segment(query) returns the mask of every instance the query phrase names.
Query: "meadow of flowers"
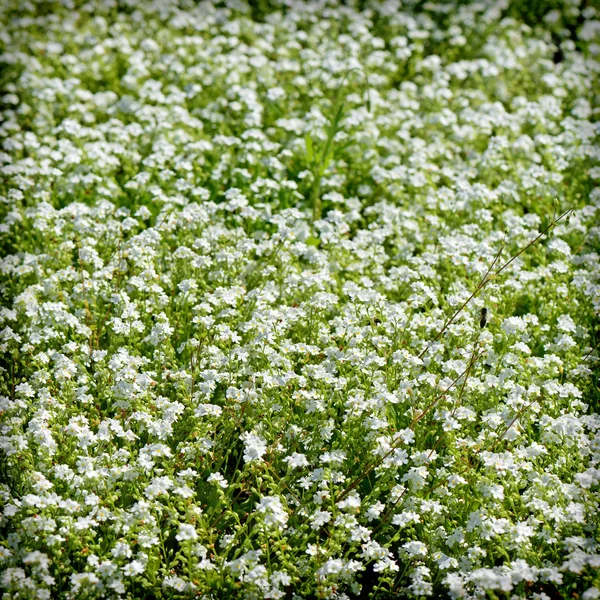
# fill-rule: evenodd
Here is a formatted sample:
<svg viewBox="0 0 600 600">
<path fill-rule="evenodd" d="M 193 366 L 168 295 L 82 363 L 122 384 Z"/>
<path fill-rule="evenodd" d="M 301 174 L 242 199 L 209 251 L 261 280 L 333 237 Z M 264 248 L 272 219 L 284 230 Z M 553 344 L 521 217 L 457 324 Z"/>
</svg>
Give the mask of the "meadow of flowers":
<svg viewBox="0 0 600 600">
<path fill-rule="evenodd" d="M 7 599 L 143 598 L 266 599 L 353 598 L 600 599 L 600 393 L 598 383 L 600 316 L 600 10 L 584 0 L 561 2 L 276 1 L 272 2 L 151 0 L 0 0 L 0 237 L 2 241 L 0 337 L 0 589 Z"/>
</svg>

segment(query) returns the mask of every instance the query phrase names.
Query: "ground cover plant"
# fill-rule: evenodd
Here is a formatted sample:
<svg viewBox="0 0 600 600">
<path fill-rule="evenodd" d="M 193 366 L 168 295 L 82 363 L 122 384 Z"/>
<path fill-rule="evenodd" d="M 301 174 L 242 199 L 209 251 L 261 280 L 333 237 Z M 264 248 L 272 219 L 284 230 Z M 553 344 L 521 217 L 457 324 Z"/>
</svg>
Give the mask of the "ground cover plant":
<svg viewBox="0 0 600 600">
<path fill-rule="evenodd" d="M 598 95 L 600 10 L 587 2 L 317 2 L 65 1 L 0 0 L 1 85 L 0 154 L 1 271 L 0 350 L 0 586 L 6 598 L 458 598 L 517 599 L 600 598 L 600 428 L 598 378 L 600 291 L 600 171 Z"/>
</svg>

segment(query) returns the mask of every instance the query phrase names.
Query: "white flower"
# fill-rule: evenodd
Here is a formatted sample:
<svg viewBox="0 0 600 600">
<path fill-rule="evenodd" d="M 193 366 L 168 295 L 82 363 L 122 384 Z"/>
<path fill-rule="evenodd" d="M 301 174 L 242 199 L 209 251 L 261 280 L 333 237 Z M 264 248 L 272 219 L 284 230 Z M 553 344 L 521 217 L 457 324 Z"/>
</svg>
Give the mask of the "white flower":
<svg viewBox="0 0 600 600">
<path fill-rule="evenodd" d="M 315 530 L 320 529 L 324 525 L 330 521 L 332 516 L 329 511 L 325 511 L 317 510 L 312 514 L 310 518 L 311 524 L 311 528 Z"/>
<path fill-rule="evenodd" d="M 569 245 L 564 241 L 558 238 L 552 238 L 548 244 L 549 249 L 560 253 L 567 256 L 571 255 L 571 249 Z"/>
<path fill-rule="evenodd" d="M 139 560 L 135 560 L 123 567 L 123 574 L 128 577 L 131 577 L 143 573 L 145 570 L 145 564 Z"/>
<path fill-rule="evenodd" d="M 369 522 L 378 519 L 380 515 L 383 511 L 386 506 L 379 501 L 376 502 L 376 503 L 369 507 L 366 513 L 367 518 Z"/>
<path fill-rule="evenodd" d="M 418 556 L 426 556 L 428 553 L 427 548 L 425 544 L 419 541 L 410 541 L 403 544 L 402 548 L 407 552 L 408 556 L 412 558 Z"/>
<path fill-rule="evenodd" d="M 513 588 L 513 584 L 510 575 L 502 573 L 499 569 L 481 568 L 471 573 L 470 578 L 472 581 L 485 590 L 499 590 L 503 592 L 510 592 Z"/>
<path fill-rule="evenodd" d="M 222 488 L 225 489 L 228 487 L 228 483 L 226 479 L 224 478 L 220 472 L 216 472 L 212 474 L 207 478 L 207 482 L 214 482 Z"/>
<path fill-rule="evenodd" d="M 184 523 L 180 524 L 178 534 L 177 532 L 176 539 L 179 541 L 183 541 L 196 540 L 198 537 L 197 531 L 193 525 Z"/>
<path fill-rule="evenodd" d="M 246 432 L 239 437 L 244 443 L 244 455 L 243 457 L 245 462 L 250 462 L 260 460 L 267 450 L 266 441 L 261 437 L 251 433 Z"/>
<path fill-rule="evenodd" d="M 110 2 L 53 2 L 51 11 L 36 10 L 37 2 L 8 1 L 0 6 L 7 87 L 0 97 L 0 234 L 8 240 L 1 260 L 0 350 L 10 358 L 0 366 L 1 520 L 13 537 L 0 545 L 0 588 L 12 597 L 118 597 L 151 567 L 144 589 L 147 596 L 220 597 L 230 588 L 256 598 L 361 596 L 359 572 L 370 566 L 377 584 L 395 577 L 394 588 L 414 597 L 514 597 L 585 580 L 578 593 L 586 600 L 600 596 L 593 573 L 600 565 L 598 542 L 592 534 L 600 477 L 600 418 L 593 398 L 600 291 L 599 251 L 600 177 L 597 103 L 600 15 L 593 3 L 571 0 L 530 27 L 523 27 L 523 7 L 493 2 L 425 2 L 276 2 L 263 20 L 243 2 L 134 2 L 113 21 Z M 577 19 L 577 39 L 551 43 L 569 20 Z M 178 557 L 163 556 L 170 536 L 180 547 Z"/>
<path fill-rule="evenodd" d="M 343 499 L 338 502 L 337 505 L 340 510 L 346 510 L 350 512 L 358 513 L 360 509 L 361 503 L 361 499 L 359 495 L 355 493 L 351 493 Z"/>
<path fill-rule="evenodd" d="M 222 409 L 220 406 L 206 403 L 207 404 L 200 404 L 197 408 L 195 412 L 196 416 L 200 417 L 208 415 L 219 417 L 222 413 Z"/>
<path fill-rule="evenodd" d="M 193 583 L 187 582 L 183 579 L 177 576 L 169 576 L 164 578 L 163 583 L 162 582 L 163 587 L 170 587 L 180 592 L 193 591 L 196 587 Z"/>
<path fill-rule="evenodd" d="M 285 528 L 289 517 L 283 506 L 279 497 L 273 496 L 266 496 L 261 498 L 260 502 L 256 506 L 256 511 L 263 514 L 263 520 L 267 527 L 274 527 L 280 529 L 280 530 Z"/>
<path fill-rule="evenodd" d="M 284 458 L 283 460 L 288 463 L 290 467 L 295 468 L 300 468 L 307 467 L 309 464 L 307 459 L 305 455 L 294 452 L 289 456 Z"/>
</svg>

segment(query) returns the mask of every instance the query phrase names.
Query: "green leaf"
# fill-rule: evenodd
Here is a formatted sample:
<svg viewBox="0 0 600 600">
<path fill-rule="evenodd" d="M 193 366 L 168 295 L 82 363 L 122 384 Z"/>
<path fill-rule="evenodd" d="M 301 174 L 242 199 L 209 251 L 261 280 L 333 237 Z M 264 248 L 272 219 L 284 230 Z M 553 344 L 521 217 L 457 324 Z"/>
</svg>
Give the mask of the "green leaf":
<svg viewBox="0 0 600 600">
<path fill-rule="evenodd" d="M 314 155 L 312 139 L 310 133 L 306 133 L 305 136 L 306 152 L 307 160 L 309 164 L 312 164 L 314 160 Z"/>
</svg>

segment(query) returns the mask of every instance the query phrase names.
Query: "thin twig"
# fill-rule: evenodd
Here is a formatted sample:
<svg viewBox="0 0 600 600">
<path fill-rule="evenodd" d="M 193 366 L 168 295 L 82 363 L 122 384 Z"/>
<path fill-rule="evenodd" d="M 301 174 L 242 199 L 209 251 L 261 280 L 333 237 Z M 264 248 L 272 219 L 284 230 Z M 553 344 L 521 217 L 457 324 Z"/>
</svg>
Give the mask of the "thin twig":
<svg viewBox="0 0 600 600">
<path fill-rule="evenodd" d="M 435 343 L 452 323 L 455 319 L 482 288 L 487 283 L 489 274 L 497 262 L 505 246 L 505 241 L 503 240 L 500 248 L 494 259 L 488 268 L 488 269 L 473 293 L 470 296 L 444 325 L 442 328 L 431 341 L 419 356 L 421 360 L 433 343 Z"/>
<path fill-rule="evenodd" d="M 474 345 L 473 352 L 471 356 L 464 380 L 457 400 L 457 405 L 452 413 L 453 415 L 463 395 L 469 377 L 470 371 L 475 361 L 480 357 L 482 353 L 476 356 L 476 352 L 479 335 L 478 335 Z M 385 523 L 403 497 L 406 492 L 406 488 L 398 499 L 394 502 L 386 512 L 375 529 L 374 532 L 378 531 Z M 447 432 L 443 432 L 436 441 L 433 447 L 428 454 L 428 460 L 429 460 L 441 442 L 446 433 Z"/>
<path fill-rule="evenodd" d="M 434 342 L 437 341 L 450 325 L 469 303 L 486 285 L 497 277 L 522 254 L 540 239 L 552 228 L 560 221 L 573 211 L 573 209 L 568 209 L 557 218 L 553 218 L 551 222 L 539 235 L 520 250 L 513 256 L 501 267 L 491 275 L 489 275 L 490 270 L 497 261 L 504 246 L 504 241 L 499 252 L 496 256 L 491 267 L 478 285 L 475 290 L 444 325 L 431 342 L 427 346 L 419 356 L 420 359 L 424 356 Z"/>
<path fill-rule="evenodd" d="M 588 359 L 593 353 L 600 344 L 600 338 L 594 345 L 591 349 L 584 357 L 581 362 L 582 362 Z"/>
<path fill-rule="evenodd" d="M 504 437 L 517 420 L 520 418 L 525 411 L 541 398 L 541 396 L 537 396 L 528 404 L 523 406 L 517 413 L 499 437 L 495 441 L 488 451 L 491 452 L 496 446 Z M 483 450 L 475 451 L 475 455 L 479 454 Z"/>
<path fill-rule="evenodd" d="M 369 473 L 380 465 L 389 457 L 402 441 L 401 438 L 392 444 L 388 452 L 378 459 L 377 459 L 365 470 L 354 479 L 349 486 L 344 489 L 340 495 L 336 499 L 336 503 L 349 494 Z M 461 377 L 467 373 L 471 365 L 469 365 L 452 381 L 450 385 L 429 404 L 409 425 L 408 429 L 412 429 L 454 386 Z M 478 359 L 481 355 L 480 353 L 477 357 Z"/>
<path fill-rule="evenodd" d="M 225 508 L 221 513 L 217 519 L 209 526 L 209 530 L 215 527 L 219 522 L 228 510 L 233 510 L 233 506 L 236 501 L 242 494 L 242 493 L 246 491 L 246 489 L 242 486 L 240 490 L 233 500 L 232 501 L 230 505 L 230 508 Z"/>
<path fill-rule="evenodd" d="M 491 452 L 504 437 L 517 420 L 521 417 L 523 413 L 537 401 L 543 397 L 539 395 L 528 404 L 521 408 L 502 433 L 494 442 L 491 447 L 487 451 Z M 472 468 L 471 460 L 486 450 L 483 448 L 479 448 L 474 452 L 467 465 L 459 474 L 460 476 Z M 440 481 L 429 489 L 428 493 L 430 494 L 444 484 L 444 481 Z"/>
</svg>

